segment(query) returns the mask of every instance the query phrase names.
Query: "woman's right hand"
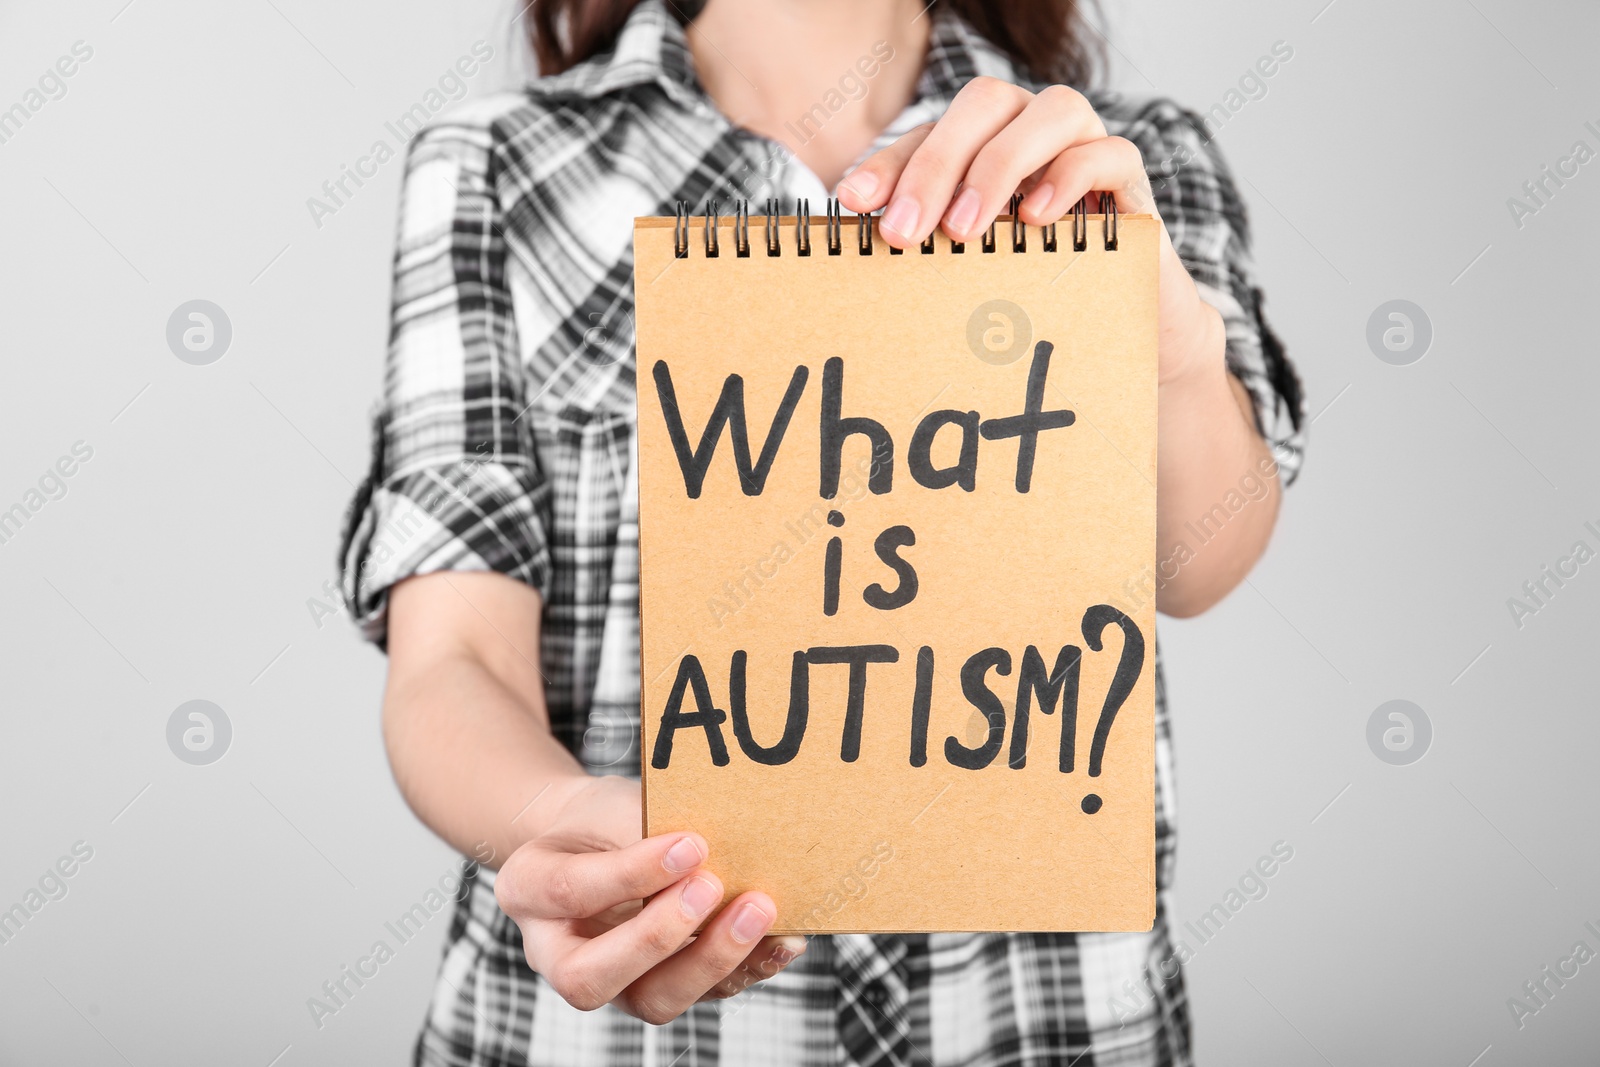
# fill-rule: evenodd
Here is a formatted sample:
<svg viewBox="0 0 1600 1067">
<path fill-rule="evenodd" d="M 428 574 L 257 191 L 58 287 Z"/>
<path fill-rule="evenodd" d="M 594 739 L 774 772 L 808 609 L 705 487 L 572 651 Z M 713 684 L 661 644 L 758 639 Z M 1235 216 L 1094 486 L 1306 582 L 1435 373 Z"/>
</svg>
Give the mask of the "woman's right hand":
<svg viewBox="0 0 1600 1067">
<path fill-rule="evenodd" d="M 641 797 L 639 783 L 621 777 L 596 777 L 559 783 L 570 795 L 550 800 L 561 805 L 540 834 L 517 849 L 501 867 L 495 883 L 496 900 L 522 931 L 527 962 L 569 1003 L 584 1011 L 611 1004 L 651 1024 L 665 1024 L 699 1001 L 725 998 L 779 972 L 805 950 L 804 937 L 765 937 L 777 914 L 772 898 L 761 892 L 744 892 L 719 911 L 725 891 L 719 879 L 704 867 L 708 845 L 697 833 L 675 832 L 641 840 Z"/>
</svg>

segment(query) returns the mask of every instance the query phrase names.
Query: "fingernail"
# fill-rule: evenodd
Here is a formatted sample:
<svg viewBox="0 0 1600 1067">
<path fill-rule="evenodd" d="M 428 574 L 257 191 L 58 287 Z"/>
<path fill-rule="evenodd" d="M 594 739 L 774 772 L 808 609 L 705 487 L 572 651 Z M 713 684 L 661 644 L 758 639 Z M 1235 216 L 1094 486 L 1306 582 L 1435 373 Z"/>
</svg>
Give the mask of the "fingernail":
<svg viewBox="0 0 1600 1067">
<path fill-rule="evenodd" d="M 980 196 L 974 189 L 964 188 L 951 207 L 947 216 L 947 224 L 952 231 L 963 236 L 968 234 L 975 223 L 980 205 Z"/>
<path fill-rule="evenodd" d="M 769 915 L 753 903 L 747 903 L 742 905 L 735 917 L 731 929 L 732 936 L 740 943 L 749 943 L 762 936 L 774 921 L 774 916 Z"/>
<path fill-rule="evenodd" d="M 916 203 L 911 197 L 901 196 L 894 200 L 884 214 L 881 221 L 882 228 L 903 237 L 912 238 L 916 227 L 918 216 L 918 208 Z"/>
<path fill-rule="evenodd" d="M 871 172 L 856 171 L 840 183 L 843 189 L 864 200 L 870 198 L 879 186 L 879 180 L 875 174 Z"/>
<path fill-rule="evenodd" d="M 806 941 L 803 937 L 787 936 L 778 941 L 770 957 L 773 964 L 779 968 L 786 966 L 806 950 Z"/>
<path fill-rule="evenodd" d="M 1040 184 L 1034 188 L 1026 199 L 1031 209 L 1035 211 L 1045 211 L 1049 206 L 1055 194 L 1053 184 L 1047 182 Z"/>
<path fill-rule="evenodd" d="M 700 865 L 705 860 L 705 855 L 696 839 L 692 837 L 684 837 L 670 848 L 664 858 L 664 864 L 667 870 L 674 873 L 685 873 Z"/>
<path fill-rule="evenodd" d="M 696 919 L 702 918 L 722 900 L 722 890 L 707 878 L 698 877 L 691 880 L 683 889 L 680 900 L 680 905 L 686 915 Z"/>
</svg>

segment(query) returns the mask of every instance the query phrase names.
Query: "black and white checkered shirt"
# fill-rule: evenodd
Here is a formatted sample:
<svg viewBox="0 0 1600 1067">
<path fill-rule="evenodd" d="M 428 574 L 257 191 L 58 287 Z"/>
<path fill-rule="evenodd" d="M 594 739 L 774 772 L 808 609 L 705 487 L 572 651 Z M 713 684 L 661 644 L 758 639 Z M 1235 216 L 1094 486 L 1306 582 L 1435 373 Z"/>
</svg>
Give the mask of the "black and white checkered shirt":
<svg viewBox="0 0 1600 1067">
<path fill-rule="evenodd" d="M 671 214 L 677 201 L 779 198 L 790 213 L 798 196 L 819 205 L 830 191 L 778 144 L 729 124 L 697 85 L 682 27 L 659 0 L 643 0 L 612 51 L 560 75 L 446 113 L 415 139 L 408 160 L 396 255 L 392 329 L 383 402 L 375 422 L 373 466 L 348 515 L 342 552 L 344 594 L 365 635 L 384 643 L 388 587 L 410 575 L 446 570 L 498 570 L 543 594 L 543 670 L 554 733 L 593 772 L 637 775 L 640 685 L 631 228 L 635 215 Z M 477 876 L 454 916 L 432 1005 L 417 1047 L 419 1064 L 564 1067 L 592 1064 L 718 1065 L 1147 1065 L 1191 1062 L 1181 944 L 1170 937 L 1164 898 L 1172 874 L 1174 805 L 1169 727 L 1158 661 L 1156 708 L 1156 870 L 1160 911 L 1151 933 L 813 937 L 808 953 L 776 978 L 728 1002 L 701 1004 L 667 1026 L 651 1027 L 612 1008 L 579 1013 L 526 966 L 518 929 L 496 906 L 490 871 Z M 1299 381 L 1261 316 L 1242 204 L 1200 120 L 1169 102 L 1092 97 L 1108 129 L 1137 143 L 1150 166 L 1159 207 L 1180 256 L 1227 324 L 1227 364 L 1253 395 L 1258 424 L 1288 480 L 1300 466 Z M 936 5 L 929 53 L 913 101 L 873 148 L 941 115 L 961 85 L 981 74 L 1040 87 L 962 21 Z"/>
</svg>

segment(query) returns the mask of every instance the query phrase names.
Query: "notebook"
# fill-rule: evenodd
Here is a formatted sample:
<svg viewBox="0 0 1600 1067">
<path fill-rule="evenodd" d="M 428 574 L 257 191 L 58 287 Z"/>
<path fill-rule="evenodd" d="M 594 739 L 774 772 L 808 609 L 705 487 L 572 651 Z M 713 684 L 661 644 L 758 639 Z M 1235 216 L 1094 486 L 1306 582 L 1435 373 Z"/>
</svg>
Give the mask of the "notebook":
<svg viewBox="0 0 1600 1067">
<path fill-rule="evenodd" d="M 770 893 L 780 909 L 774 932 L 1147 931 L 1154 919 L 1154 674 L 1158 221 L 1150 215 L 1118 215 L 1107 196 L 1094 214 L 1082 205 L 1055 227 L 1026 226 L 1007 214 L 978 241 L 953 245 L 942 233 L 904 252 L 885 243 L 875 218 L 797 203 L 794 214 L 750 213 L 744 202 L 634 221 L 642 642 L 641 753 L 646 835 L 694 829 L 710 842 L 709 864 L 733 894 L 753 887 Z"/>
</svg>

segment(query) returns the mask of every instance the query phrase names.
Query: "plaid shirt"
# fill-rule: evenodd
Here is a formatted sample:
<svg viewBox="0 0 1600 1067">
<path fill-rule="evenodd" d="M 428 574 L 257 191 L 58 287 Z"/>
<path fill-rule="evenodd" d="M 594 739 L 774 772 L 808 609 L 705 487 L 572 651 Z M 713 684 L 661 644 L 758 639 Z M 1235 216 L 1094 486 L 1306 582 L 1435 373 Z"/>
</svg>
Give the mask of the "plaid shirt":
<svg viewBox="0 0 1600 1067">
<path fill-rule="evenodd" d="M 659 0 L 643 0 L 610 55 L 444 115 L 416 138 L 409 154 L 399 229 L 385 397 L 375 420 L 372 467 L 347 516 L 342 553 L 344 596 L 367 638 L 384 644 L 388 587 L 410 575 L 453 569 L 502 571 L 543 595 L 542 663 L 554 733 L 592 772 L 637 775 L 640 685 L 631 224 L 635 215 L 671 214 L 677 201 L 779 198 L 787 212 L 802 195 L 819 205 L 830 191 L 777 144 L 729 124 L 697 85 L 682 27 Z M 653 1028 L 612 1008 L 579 1013 L 526 965 L 518 929 L 496 906 L 489 870 L 473 879 L 454 915 L 432 1004 L 417 1046 L 417 1063 L 448 1065 L 873 1065 L 1189 1064 L 1191 1055 L 1181 947 L 1170 939 L 1164 906 L 1173 868 L 1174 804 L 1169 726 L 1158 660 L 1156 710 L 1157 921 L 1151 933 L 814 937 L 807 953 L 780 975 L 728 1002 L 700 1004 L 669 1025 Z M 1108 129 L 1137 143 L 1150 166 L 1158 205 L 1180 256 L 1227 324 L 1227 364 L 1254 397 L 1257 422 L 1288 479 L 1300 465 L 1299 382 L 1263 319 L 1249 261 L 1243 205 L 1200 120 L 1167 101 L 1092 99 Z M 940 116 L 960 87 L 977 74 L 1040 86 L 944 7 L 934 6 L 930 50 L 913 101 L 872 149 Z"/>
</svg>

